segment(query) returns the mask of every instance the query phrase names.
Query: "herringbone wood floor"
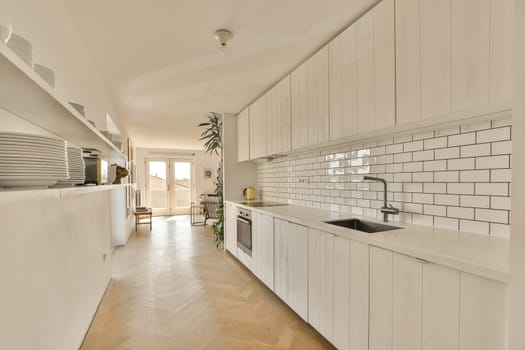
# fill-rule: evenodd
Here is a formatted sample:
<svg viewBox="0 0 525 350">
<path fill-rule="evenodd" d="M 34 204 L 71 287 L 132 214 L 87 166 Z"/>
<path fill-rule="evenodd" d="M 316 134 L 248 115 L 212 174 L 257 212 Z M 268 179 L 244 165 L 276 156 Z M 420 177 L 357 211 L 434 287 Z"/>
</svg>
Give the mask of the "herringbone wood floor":
<svg viewBox="0 0 525 350">
<path fill-rule="evenodd" d="M 191 227 L 187 216 L 157 218 L 150 235 L 144 225 L 132 236 L 127 246 L 117 249 L 113 256 L 113 279 L 102 302 L 84 342 L 81 350 L 147 350 L 188 349 L 332 349 L 331 345 L 302 320 L 230 255 L 214 248 L 211 228 Z"/>
</svg>

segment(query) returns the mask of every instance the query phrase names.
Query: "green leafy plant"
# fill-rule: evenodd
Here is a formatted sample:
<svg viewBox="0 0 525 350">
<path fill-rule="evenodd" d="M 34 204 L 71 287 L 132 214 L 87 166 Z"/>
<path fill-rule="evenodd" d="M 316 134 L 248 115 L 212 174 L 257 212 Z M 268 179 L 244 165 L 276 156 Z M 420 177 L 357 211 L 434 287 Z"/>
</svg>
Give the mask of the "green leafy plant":
<svg viewBox="0 0 525 350">
<path fill-rule="evenodd" d="M 212 112 L 207 116 L 208 121 L 198 125 L 199 128 L 204 128 L 200 136 L 200 140 L 204 142 L 204 149 L 206 153 L 215 154 L 219 155 L 220 158 L 218 166 L 217 176 L 215 182 L 215 192 L 218 198 L 218 205 L 217 214 L 218 220 L 213 224 L 213 228 L 215 240 L 215 244 L 218 248 L 222 246 L 224 242 L 224 214 L 223 191 L 223 179 L 222 174 L 223 174 L 222 133 L 222 118 L 218 113 Z"/>
</svg>

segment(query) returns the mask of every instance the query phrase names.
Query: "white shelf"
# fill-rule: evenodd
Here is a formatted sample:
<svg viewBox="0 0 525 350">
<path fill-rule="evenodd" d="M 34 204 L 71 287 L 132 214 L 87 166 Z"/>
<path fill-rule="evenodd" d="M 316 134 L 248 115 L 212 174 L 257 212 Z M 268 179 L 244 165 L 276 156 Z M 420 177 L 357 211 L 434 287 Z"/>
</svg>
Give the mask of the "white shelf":
<svg viewBox="0 0 525 350">
<path fill-rule="evenodd" d="M 23 61 L 2 42 L 0 42 L 0 106 L 6 110 L 42 128 L 79 146 L 99 149 L 106 157 L 128 159 L 125 155 L 103 135 L 84 117 L 69 105 L 68 100 L 60 95 L 51 87 Z"/>
</svg>

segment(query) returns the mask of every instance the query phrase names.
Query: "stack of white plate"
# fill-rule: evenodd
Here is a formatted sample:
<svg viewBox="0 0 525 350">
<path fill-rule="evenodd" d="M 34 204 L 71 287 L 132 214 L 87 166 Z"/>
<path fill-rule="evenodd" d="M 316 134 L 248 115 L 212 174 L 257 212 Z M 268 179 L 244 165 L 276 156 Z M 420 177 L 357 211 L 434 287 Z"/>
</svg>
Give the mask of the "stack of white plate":
<svg viewBox="0 0 525 350">
<path fill-rule="evenodd" d="M 66 141 L 67 156 L 67 160 L 69 175 L 69 179 L 65 180 L 61 180 L 57 183 L 56 187 L 72 187 L 80 184 L 84 184 L 85 180 L 85 165 L 83 157 L 83 153 L 81 148 L 70 143 Z"/>
<path fill-rule="evenodd" d="M 65 180 L 69 178 L 67 164 L 65 141 L 56 138 L 45 136 L 20 133 L 16 133 L 0 132 L 0 187 L 19 187 L 44 188 L 55 184 L 60 180 Z"/>
</svg>

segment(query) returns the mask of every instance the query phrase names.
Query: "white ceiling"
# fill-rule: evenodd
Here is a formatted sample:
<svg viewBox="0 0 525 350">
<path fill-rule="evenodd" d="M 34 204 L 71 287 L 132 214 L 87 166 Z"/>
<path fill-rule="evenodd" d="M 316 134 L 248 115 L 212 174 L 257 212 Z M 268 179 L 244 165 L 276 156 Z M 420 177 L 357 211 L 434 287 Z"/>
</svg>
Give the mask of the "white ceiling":
<svg viewBox="0 0 525 350">
<path fill-rule="evenodd" d="M 376 2 L 376 0 L 136 0 L 63 0 L 66 8 L 98 65 L 119 113 L 124 119 L 137 147 L 196 149 L 201 147 L 197 125 L 209 111 L 236 113 L 267 89 Z M 222 53 L 212 34 L 219 28 L 225 28 L 235 33 L 226 51 Z"/>
</svg>

